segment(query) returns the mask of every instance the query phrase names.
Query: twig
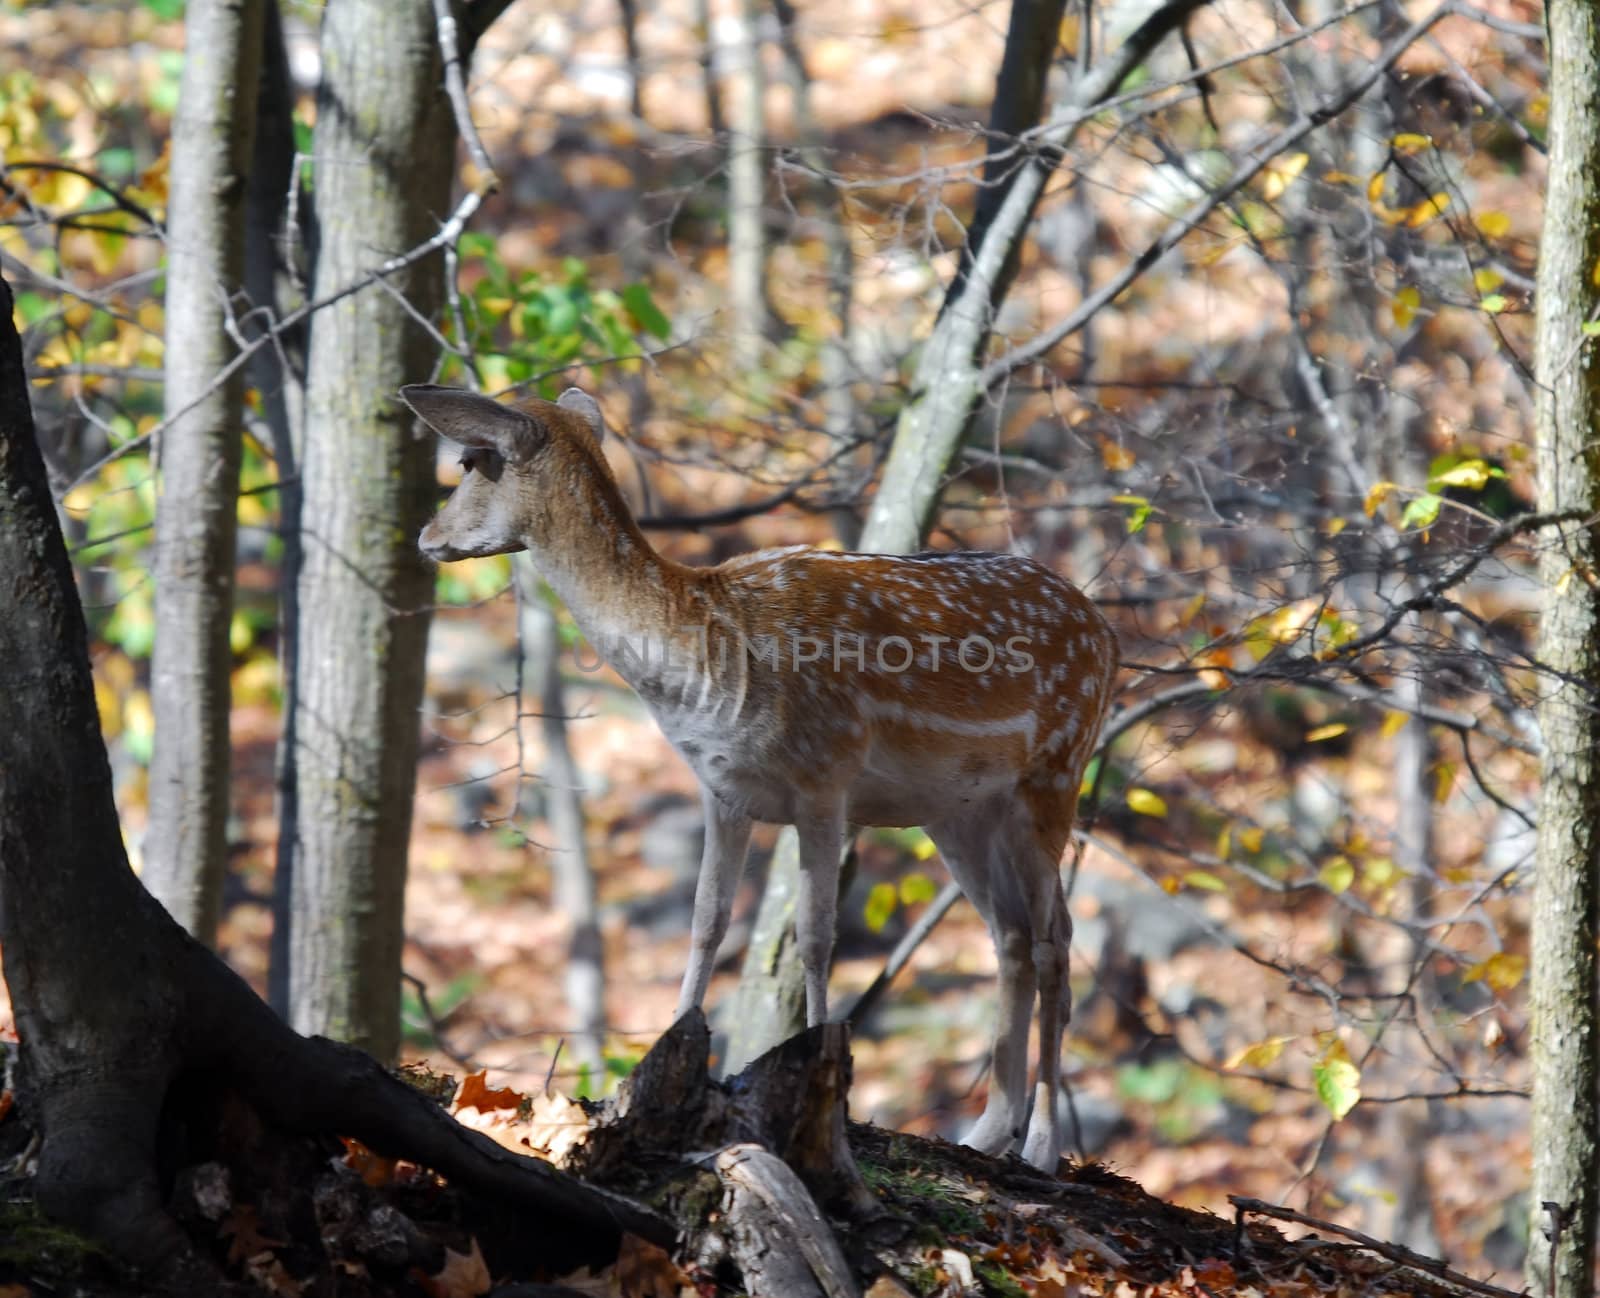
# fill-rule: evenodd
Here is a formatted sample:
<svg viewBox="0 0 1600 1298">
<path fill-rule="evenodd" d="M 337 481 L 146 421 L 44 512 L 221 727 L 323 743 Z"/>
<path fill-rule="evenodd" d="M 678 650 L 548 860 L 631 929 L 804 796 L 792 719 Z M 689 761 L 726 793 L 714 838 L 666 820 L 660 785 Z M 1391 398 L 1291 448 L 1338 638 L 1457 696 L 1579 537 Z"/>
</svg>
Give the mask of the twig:
<svg viewBox="0 0 1600 1298">
<path fill-rule="evenodd" d="M 1043 357 L 1056 345 L 1079 330 L 1249 182 L 1276 157 L 1337 116 L 1364 95 L 1403 54 L 1441 20 L 1457 12 L 1457 0 L 1447 0 L 1410 26 L 1345 90 L 1297 119 L 1246 156 L 1228 180 L 1197 202 L 1120 271 L 1082 301 L 1073 312 L 1032 339 L 995 359 L 980 373 L 982 387 L 991 387 L 1009 374 Z M 1084 114 L 1100 110 L 1097 105 L 1081 110 Z"/>
<path fill-rule="evenodd" d="M 1422 1271 L 1453 1284 L 1490 1298 L 1525 1298 L 1525 1294 L 1474 1279 L 1452 1269 L 1443 1261 L 1420 1254 L 1404 1246 L 1384 1243 L 1360 1232 L 1283 1207 L 1245 1196 L 1230 1195 L 1229 1200 L 1240 1214 L 1252 1213 L 1304 1225 L 1349 1239 L 1363 1247 L 1401 1265 Z"/>
</svg>

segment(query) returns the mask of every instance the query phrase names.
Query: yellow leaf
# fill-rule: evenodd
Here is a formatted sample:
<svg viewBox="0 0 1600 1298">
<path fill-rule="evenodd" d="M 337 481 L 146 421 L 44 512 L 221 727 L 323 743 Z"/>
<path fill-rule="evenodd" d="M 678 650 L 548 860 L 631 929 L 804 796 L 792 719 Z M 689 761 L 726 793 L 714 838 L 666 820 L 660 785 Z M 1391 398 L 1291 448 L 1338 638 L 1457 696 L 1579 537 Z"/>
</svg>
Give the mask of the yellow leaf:
<svg viewBox="0 0 1600 1298">
<path fill-rule="evenodd" d="M 1138 814 L 1159 818 L 1167 816 L 1168 811 L 1167 804 L 1159 795 L 1147 789 L 1139 788 L 1130 788 L 1126 795 L 1126 802 L 1129 808 Z"/>
<path fill-rule="evenodd" d="M 1362 873 L 1364 881 L 1376 888 L 1385 888 L 1395 881 L 1403 873 L 1391 858 L 1383 857 L 1371 857 L 1364 863 Z"/>
<path fill-rule="evenodd" d="M 1391 143 L 1396 152 L 1407 155 L 1412 154 L 1432 146 L 1433 142 L 1429 135 L 1414 133 L 1401 133 L 1394 136 Z"/>
<path fill-rule="evenodd" d="M 1411 714 L 1401 710 L 1388 710 L 1385 715 L 1380 730 L 1382 738 L 1391 738 L 1407 725 Z"/>
<path fill-rule="evenodd" d="M 1230 1071 L 1241 1068 L 1262 1069 L 1268 1067 L 1281 1056 L 1284 1046 L 1295 1038 L 1287 1036 L 1276 1036 L 1246 1045 L 1232 1054 L 1224 1061 L 1223 1068 Z"/>
<path fill-rule="evenodd" d="M 1414 318 L 1421 301 L 1420 292 L 1415 286 L 1407 286 L 1396 294 L 1391 304 L 1391 310 L 1396 326 L 1403 328 L 1409 325 Z"/>
<path fill-rule="evenodd" d="M 1363 505 L 1364 511 L 1369 518 L 1374 516 L 1377 510 L 1388 497 L 1399 488 L 1397 483 L 1386 481 L 1381 481 L 1373 484 L 1368 490 Z"/>
<path fill-rule="evenodd" d="M 1471 966 L 1462 978 L 1466 982 L 1482 980 L 1497 992 L 1510 991 L 1520 984 L 1526 973 L 1528 960 L 1525 956 L 1504 952 L 1498 952 L 1487 959 Z"/>
<path fill-rule="evenodd" d="M 1475 213 L 1474 223 L 1479 232 L 1487 238 L 1495 239 L 1502 238 L 1510 232 L 1511 220 L 1507 212 L 1496 210 Z"/>
<path fill-rule="evenodd" d="M 932 879 L 917 870 L 903 876 L 899 885 L 899 896 L 901 904 L 907 906 L 933 900 L 938 890 Z"/>
<path fill-rule="evenodd" d="M 1359 185 L 1361 182 L 1359 177 L 1337 170 L 1330 170 L 1322 174 L 1322 179 L 1325 183 L 1343 185 Z"/>
<path fill-rule="evenodd" d="M 1378 171 L 1368 181 L 1366 193 L 1369 202 L 1375 206 L 1379 204 L 1383 194 L 1386 182 L 1384 172 Z"/>
<path fill-rule="evenodd" d="M 1346 892 L 1355 880 L 1355 870 L 1351 862 L 1345 856 L 1335 856 L 1326 862 L 1319 871 L 1319 881 L 1330 891 L 1337 894 Z"/>
<path fill-rule="evenodd" d="M 1491 468 L 1483 459 L 1473 459 L 1464 461 L 1448 470 L 1433 477 L 1429 482 L 1430 488 L 1441 486 L 1454 486 L 1480 490 L 1486 485 L 1491 476 Z"/>
<path fill-rule="evenodd" d="M 1276 161 L 1269 166 L 1263 182 L 1263 197 L 1269 201 L 1276 199 L 1297 179 L 1309 161 L 1309 155 L 1302 152 Z"/>
<path fill-rule="evenodd" d="M 1502 286 L 1504 280 L 1503 275 L 1498 271 L 1491 268 L 1483 268 L 1476 271 L 1474 275 L 1474 286 L 1481 296 L 1487 294 Z"/>
<path fill-rule="evenodd" d="M 1446 802 L 1453 790 L 1456 774 L 1456 763 L 1445 761 L 1439 763 L 1435 771 L 1435 784 L 1433 798 L 1436 804 L 1442 804 Z"/>
<path fill-rule="evenodd" d="M 1240 831 L 1238 836 L 1240 844 L 1248 853 L 1255 854 L 1260 852 L 1264 839 L 1264 830 L 1259 827 L 1253 826 Z"/>
<path fill-rule="evenodd" d="M 1348 525 L 1348 520 L 1340 515 L 1328 520 L 1324 527 L 1325 534 L 1331 537 L 1337 537 Z"/>
<path fill-rule="evenodd" d="M 881 882 L 874 885 L 870 892 L 864 907 L 863 916 L 864 921 L 871 932 L 876 933 L 881 932 L 896 908 L 897 898 L 897 890 L 894 884 L 889 882 Z"/>
<path fill-rule="evenodd" d="M 1185 873 L 1182 880 L 1185 886 L 1198 890 L 1217 892 L 1227 892 L 1227 885 L 1221 878 L 1207 871 L 1199 870 L 1192 870 Z"/>
<path fill-rule="evenodd" d="M 1205 591 L 1199 591 L 1187 603 L 1179 617 L 1179 626 L 1187 625 L 1203 608 L 1207 597 Z"/>
<path fill-rule="evenodd" d="M 1163 891 L 1171 895 L 1175 895 L 1181 890 L 1181 883 L 1175 878 L 1169 877 L 1165 877 L 1160 880 L 1160 885 Z"/>
<path fill-rule="evenodd" d="M 103 737 L 107 740 L 116 738 L 121 729 L 121 715 L 118 697 L 112 686 L 96 677 L 93 682 L 94 694 Z"/>
<path fill-rule="evenodd" d="M 1224 860 L 1229 858 L 1231 851 L 1232 826 L 1229 824 L 1224 826 L 1217 836 L 1215 847 L 1215 855 Z"/>
<path fill-rule="evenodd" d="M 1407 228 L 1417 228 L 1428 223 L 1446 210 L 1450 202 L 1450 196 L 1443 192 L 1438 192 L 1410 209 L 1406 215 Z"/>
<path fill-rule="evenodd" d="M 937 847 L 924 831 L 918 830 L 916 839 L 912 848 L 912 856 L 919 861 L 926 861 L 937 855 Z"/>
<path fill-rule="evenodd" d="M 1316 742 L 1336 737 L 1346 733 L 1350 727 L 1344 723 L 1330 723 L 1313 729 L 1306 734 L 1306 742 Z"/>
</svg>

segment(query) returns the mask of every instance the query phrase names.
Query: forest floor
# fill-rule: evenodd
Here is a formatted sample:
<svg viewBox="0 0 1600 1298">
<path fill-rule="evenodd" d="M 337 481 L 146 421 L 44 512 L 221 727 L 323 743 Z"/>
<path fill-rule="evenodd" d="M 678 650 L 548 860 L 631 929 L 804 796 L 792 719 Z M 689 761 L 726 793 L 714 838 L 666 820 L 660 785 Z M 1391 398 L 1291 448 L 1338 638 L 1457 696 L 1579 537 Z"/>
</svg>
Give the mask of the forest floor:
<svg viewBox="0 0 1600 1298">
<path fill-rule="evenodd" d="M 671 1252 L 628 1235 L 615 1262 L 587 1266 L 523 1218 L 415 1167 L 337 1140 L 273 1140 L 235 1114 L 236 1133 L 214 1159 L 176 1169 L 171 1203 L 200 1255 L 226 1280 L 181 1283 L 131 1272 L 72 1233 L 46 1223 L 32 1204 L 27 1175 L 0 1175 L 0 1298 L 139 1298 L 184 1295 L 374 1298 L 711 1298 L 743 1292 L 736 1272 L 717 1262 L 722 1209 L 715 1176 L 680 1165 L 664 1174 L 630 1165 L 609 1186 L 645 1201 L 699 1204 Z M 1512 1298 L 1511 1292 L 1452 1273 L 1442 1263 L 1331 1229 L 1288 1238 L 1244 1201 L 1224 1216 L 1183 1208 L 1154 1197 L 1101 1164 L 1067 1162 L 1051 1177 L 1011 1157 L 995 1159 L 947 1142 L 852 1123 L 847 1137 L 872 1203 L 829 1221 L 865 1298 L 1302 1298 L 1413 1295 L 1417 1298 Z M 552 1091 L 531 1097 L 412 1071 L 413 1084 L 448 1095 L 457 1116 L 509 1148 L 563 1163 L 583 1144 L 599 1104 L 580 1105 Z M 31 1138 L 26 1114 L 13 1112 L 0 1125 L 0 1163 L 15 1158 Z"/>
</svg>

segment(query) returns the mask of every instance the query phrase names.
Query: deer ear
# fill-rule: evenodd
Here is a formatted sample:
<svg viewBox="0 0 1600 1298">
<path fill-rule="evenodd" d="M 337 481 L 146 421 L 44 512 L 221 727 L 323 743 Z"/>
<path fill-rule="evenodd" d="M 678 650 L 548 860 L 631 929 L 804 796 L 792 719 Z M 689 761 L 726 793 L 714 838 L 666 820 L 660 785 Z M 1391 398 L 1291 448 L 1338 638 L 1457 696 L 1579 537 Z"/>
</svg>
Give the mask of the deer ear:
<svg viewBox="0 0 1600 1298">
<path fill-rule="evenodd" d="M 478 393 L 431 384 L 414 384 L 401 387 L 400 396 L 422 420 L 439 434 L 458 445 L 494 451 L 510 463 L 525 463 L 538 449 L 545 435 L 542 427 L 528 414 Z"/>
<path fill-rule="evenodd" d="M 605 425 L 602 413 L 594 397 L 576 387 L 570 387 L 563 392 L 555 403 L 561 408 L 581 416 L 588 425 L 596 440 L 603 440 Z"/>
</svg>

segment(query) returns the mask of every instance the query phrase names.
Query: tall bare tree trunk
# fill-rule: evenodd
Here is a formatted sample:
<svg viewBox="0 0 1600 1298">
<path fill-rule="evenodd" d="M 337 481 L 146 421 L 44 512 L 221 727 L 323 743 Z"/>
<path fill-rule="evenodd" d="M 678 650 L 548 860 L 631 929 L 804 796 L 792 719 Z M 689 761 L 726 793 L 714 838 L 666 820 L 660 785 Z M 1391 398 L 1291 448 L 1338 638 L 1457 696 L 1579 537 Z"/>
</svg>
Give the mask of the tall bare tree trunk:
<svg viewBox="0 0 1600 1298">
<path fill-rule="evenodd" d="M 150 890 L 191 934 L 209 944 L 215 940 L 225 868 L 230 766 L 230 628 L 233 601 L 237 497 L 241 454 L 242 374 L 220 383 L 217 378 L 236 351 L 228 327 L 243 273 L 246 183 L 253 146 L 262 35 L 262 0 L 194 0 L 187 12 L 185 59 L 173 135 L 169 220 L 165 355 L 165 409 L 170 422 L 158 446 L 160 478 L 155 551 L 156 624 L 151 691 L 155 723 L 144 878 Z"/>
<path fill-rule="evenodd" d="M 605 1028 L 603 943 L 598 921 L 597 883 L 587 843 L 581 774 L 568 743 L 565 689 L 560 670 L 561 646 L 557 616 L 529 556 L 516 556 L 518 588 L 521 595 L 523 652 L 538 681 L 540 731 L 546 755 L 544 774 L 555 906 L 572 926 L 564 984 L 572 1025 L 573 1054 L 580 1066 L 589 1070 L 594 1088 L 600 1086 Z"/>
<path fill-rule="evenodd" d="M 765 289 L 766 240 L 764 226 L 766 175 L 765 78 L 760 30 L 764 9 L 762 0 L 740 0 L 738 63 L 729 140 L 727 217 L 729 250 L 728 268 L 732 365 L 743 378 L 761 364 L 768 325 Z"/>
<path fill-rule="evenodd" d="M 296 682 L 299 639 L 298 586 L 301 563 L 301 463 L 303 443 L 304 327 L 260 349 L 252 363 L 252 378 L 259 391 L 276 469 L 282 549 L 278 575 L 278 655 L 282 700 L 275 778 L 279 831 L 273 886 L 273 920 L 268 969 L 268 1002 L 284 1018 L 289 1012 L 289 947 L 295 827 Z M 247 243 L 245 277 L 253 314 L 245 326 L 246 336 L 254 337 L 299 301 L 286 301 L 285 285 L 298 285 L 295 260 L 301 251 L 285 220 L 292 195 L 301 210 L 292 114 L 293 88 L 279 5 L 267 0 L 255 143 L 246 216 Z"/>
<path fill-rule="evenodd" d="M 359 1044 L 380 1058 L 392 1057 L 398 1046 L 403 907 L 431 579 L 414 541 L 433 504 L 433 448 L 394 397 L 400 385 L 429 375 L 437 348 L 417 319 L 432 319 L 443 297 L 440 260 L 431 256 L 316 313 L 309 342 L 304 460 L 304 565 L 299 584 L 301 623 L 298 693 L 297 832 L 291 943 L 290 998 L 295 1027 Z M 329 0 L 322 26 L 323 81 L 318 96 L 314 192 L 320 240 L 312 293 L 318 299 L 364 281 L 383 261 L 425 242 L 448 212 L 456 142 L 428 0 Z"/>
<path fill-rule="evenodd" d="M 1531 1211 L 1528 1283 L 1547 1298 L 1583 1298 L 1591 1292 L 1597 1212 L 1597 1060 L 1596 945 L 1600 906 L 1600 704 L 1600 602 L 1596 589 L 1600 544 L 1594 525 L 1568 525 L 1540 557 L 1544 598 L 1538 643 L 1538 659 L 1560 675 L 1546 679 L 1538 714 L 1545 748 L 1538 805 L 1529 1002 L 1533 1069 Z M 1594 269 L 1600 262 L 1600 7 L 1591 0 L 1550 0 L 1546 10 L 1551 73 L 1548 177 L 1537 286 L 1537 436 L 1540 509 L 1600 514 L 1600 342 L 1582 331 L 1600 312 Z M 1559 1248 L 1547 1271 L 1543 1241 L 1559 1213 Z"/>
</svg>

